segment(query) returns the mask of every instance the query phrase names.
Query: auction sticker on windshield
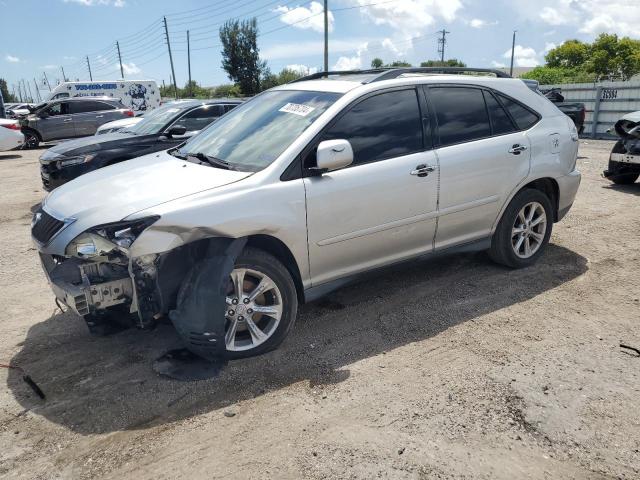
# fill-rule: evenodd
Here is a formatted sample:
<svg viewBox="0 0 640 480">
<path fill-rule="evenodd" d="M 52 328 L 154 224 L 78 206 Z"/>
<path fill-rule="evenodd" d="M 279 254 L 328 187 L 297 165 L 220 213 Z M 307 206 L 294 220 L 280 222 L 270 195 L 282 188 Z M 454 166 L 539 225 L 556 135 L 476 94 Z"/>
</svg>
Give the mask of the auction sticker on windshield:
<svg viewBox="0 0 640 480">
<path fill-rule="evenodd" d="M 292 103 L 288 103 L 278 110 L 278 111 L 295 114 L 301 116 L 306 116 L 316 108 L 300 104 Z"/>
</svg>

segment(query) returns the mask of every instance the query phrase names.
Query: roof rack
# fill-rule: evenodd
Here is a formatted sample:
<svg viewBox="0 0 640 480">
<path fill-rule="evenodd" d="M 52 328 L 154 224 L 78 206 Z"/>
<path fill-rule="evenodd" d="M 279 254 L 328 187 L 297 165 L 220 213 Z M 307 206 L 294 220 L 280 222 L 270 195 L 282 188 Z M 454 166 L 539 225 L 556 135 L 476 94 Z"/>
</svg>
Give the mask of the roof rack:
<svg viewBox="0 0 640 480">
<path fill-rule="evenodd" d="M 370 74 L 373 77 L 362 82 L 364 84 L 385 80 L 393 79 L 405 74 L 417 73 L 446 74 L 485 73 L 489 73 L 494 75 L 499 78 L 512 78 L 509 74 L 497 69 L 458 67 L 407 67 L 405 68 L 384 68 L 361 70 L 335 71 L 319 72 L 296 79 L 289 83 L 319 79 L 331 76 L 365 75 Z"/>
</svg>

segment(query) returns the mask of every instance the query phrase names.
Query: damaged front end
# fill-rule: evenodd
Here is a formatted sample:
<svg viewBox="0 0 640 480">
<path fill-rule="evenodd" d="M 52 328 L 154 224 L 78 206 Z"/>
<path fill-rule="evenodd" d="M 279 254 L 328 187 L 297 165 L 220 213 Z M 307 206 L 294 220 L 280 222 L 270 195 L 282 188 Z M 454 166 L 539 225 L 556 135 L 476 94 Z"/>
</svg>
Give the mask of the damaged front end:
<svg viewBox="0 0 640 480">
<path fill-rule="evenodd" d="M 615 183 L 624 184 L 629 184 L 635 182 L 640 174 L 640 112 L 635 112 L 624 116 L 615 124 L 614 129 L 616 133 L 620 138 L 614 146 L 610 155 L 608 168 L 603 173 L 604 177 L 610 179 Z"/>
</svg>

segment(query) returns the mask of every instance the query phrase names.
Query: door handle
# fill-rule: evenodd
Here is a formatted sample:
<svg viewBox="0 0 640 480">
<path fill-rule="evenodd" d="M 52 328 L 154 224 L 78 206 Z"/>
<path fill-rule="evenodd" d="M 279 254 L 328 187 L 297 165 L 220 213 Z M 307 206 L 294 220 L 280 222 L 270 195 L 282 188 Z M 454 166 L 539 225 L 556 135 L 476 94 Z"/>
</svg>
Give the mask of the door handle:
<svg viewBox="0 0 640 480">
<path fill-rule="evenodd" d="M 102 118 L 105 116 L 103 115 L 97 115 L 96 118 Z"/>
<path fill-rule="evenodd" d="M 508 150 L 510 154 L 518 155 L 522 152 L 526 150 L 527 150 L 527 146 L 518 144 L 514 144 L 511 149 Z"/>
<path fill-rule="evenodd" d="M 69 118 L 70 119 L 64 119 L 63 122 L 66 123 L 70 122 L 73 120 Z"/>
<path fill-rule="evenodd" d="M 434 171 L 436 168 L 435 166 L 423 164 L 419 164 L 421 165 L 417 165 L 415 169 L 410 172 L 410 174 L 416 176 L 420 177 L 424 177 L 428 175 L 429 173 Z"/>
</svg>

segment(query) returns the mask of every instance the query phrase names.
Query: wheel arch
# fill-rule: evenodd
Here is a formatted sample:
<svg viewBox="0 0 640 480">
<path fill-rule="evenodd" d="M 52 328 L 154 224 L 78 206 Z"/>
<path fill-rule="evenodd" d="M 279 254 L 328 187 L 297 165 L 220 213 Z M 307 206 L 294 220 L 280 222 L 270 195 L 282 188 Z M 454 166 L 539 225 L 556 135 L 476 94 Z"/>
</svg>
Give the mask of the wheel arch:
<svg viewBox="0 0 640 480">
<path fill-rule="evenodd" d="M 515 196 L 522 191 L 526 189 L 531 189 L 538 190 L 545 194 L 549 199 L 552 205 L 553 210 L 552 214 L 554 223 L 558 221 L 559 207 L 559 186 L 556 180 L 551 177 L 541 177 L 536 179 L 530 180 L 526 183 L 515 189 L 503 205 L 497 218 L 496 219 L 492 229 L 492 234 L 494 233 L 508 206 Z"/>
<path fill-rule="evenodd" d="M 27 126 L 23 127 L 22 126 L 21 130 L 24 134 L 24 132 L 29 132 L 35 134 L 40 142 L 43 142 L 43 138 L 39 131 L 31 127 Z"/>
</svg>

